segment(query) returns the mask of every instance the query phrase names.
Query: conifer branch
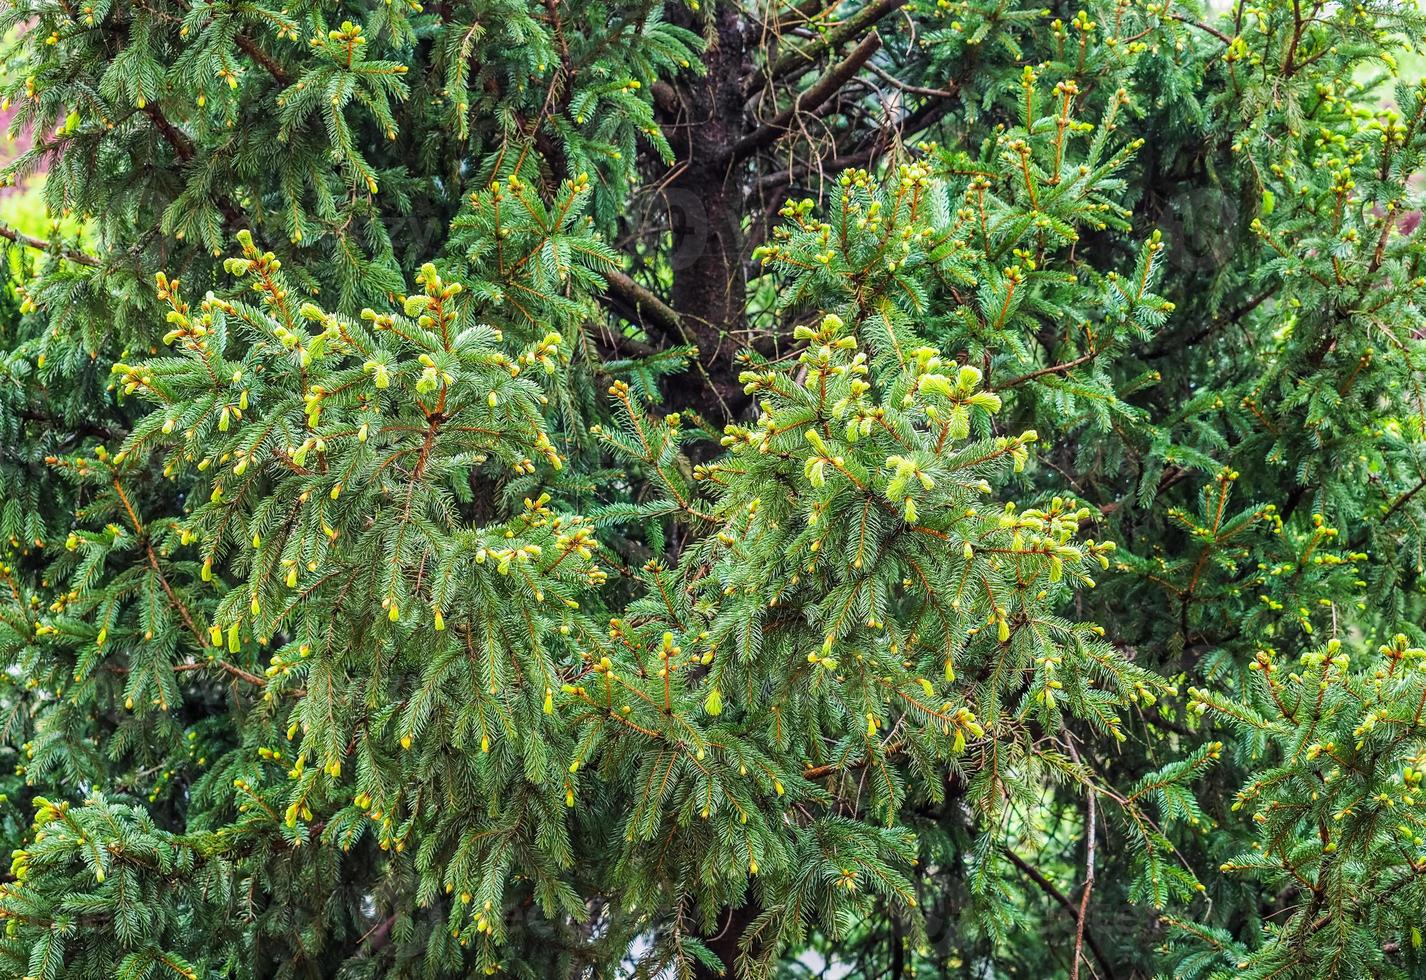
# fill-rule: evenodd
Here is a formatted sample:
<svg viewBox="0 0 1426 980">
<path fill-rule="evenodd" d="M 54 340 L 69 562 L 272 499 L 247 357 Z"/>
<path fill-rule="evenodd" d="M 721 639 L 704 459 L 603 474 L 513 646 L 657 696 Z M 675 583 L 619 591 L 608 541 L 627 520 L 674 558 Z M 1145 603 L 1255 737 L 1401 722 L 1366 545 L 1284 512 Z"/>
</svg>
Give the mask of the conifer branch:
<svg viewBox="0 0 1426 980">
<path fill-rule="evenodd" d="M 181 163 L 186 163 L 194 159 L 195 147 L 191 139 L 169 120 L 157 103 L 149 102 L 140 111 L 146 115 L 157 130 L 170 145 Z"/>
<path fill-rule="evenodd" d="M 1226 45 L 1231 45 L 1233 39 L 1215 27 L 1180 13 L 1172 12 L 1169 15 L 1172 19 L 1201 30 L 1219 40 Z"/>
<path fill-rule="evenodd" d="M 1424 477 L 1417 484 L 1397 498 L 1382 515 L 1383 524 L 1426 487 L 1426 477 Z"/>
<path fill-rule="evenodd" d="M 1033 380 L 1050 375 L 1063 374 L 1092 361 L 1101 353 L 1095 350 L 1090 350 L 1084 354 L 1065 362 L 1044 367 L 1021 375 L 1005 382 L 993 386 L 996 391 L 1011 389 Z"/>
</svg>

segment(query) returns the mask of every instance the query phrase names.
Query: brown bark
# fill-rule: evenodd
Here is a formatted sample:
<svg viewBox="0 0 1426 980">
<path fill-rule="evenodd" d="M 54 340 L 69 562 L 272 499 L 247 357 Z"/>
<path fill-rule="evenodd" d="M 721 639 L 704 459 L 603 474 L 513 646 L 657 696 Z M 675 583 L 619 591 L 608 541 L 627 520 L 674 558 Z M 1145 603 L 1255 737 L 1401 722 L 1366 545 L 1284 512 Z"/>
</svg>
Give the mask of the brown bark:
<svg viewBox="0 0 1426 980">
<path fill-rule="evenodd" d="M 737 381 L 736 353 L 746 343 L 744 305 L 747 286 L 742 225 L 744 202 L 731 149 L 744 134 L 742 85 L 749 70 L 749 26 L 734 4 L 717 4 L 708 26 L 707 73 L 688 77 L 677 89 L 676 117 L 666 121 L 681 168 L 667 188 L 673 246 L 671 304 L 680 316 L 680 335 L 667 340 L 694 344 L 699 348 L 698 382 L 687 387 L 686 401 L 713 425 L 741 414 L 749 401 Z M 680 6 L 676 17 L 693 30 L 700 30 L 699 15 Z"/>
<path fill-rule="evenodd" d="M 740 943 L 748 928 L 761 912 L 749 902 L 737 908 L 726 909 L 719 919 L 720 931 L 712 936 L 705 937 L 705 943 L 723 962 L 725 968 L 721 972 L 698 963 L 694 971 L 695 980 L 727 980 L 736 976 L 736 961 L 740 953 Z"/>
</svg>

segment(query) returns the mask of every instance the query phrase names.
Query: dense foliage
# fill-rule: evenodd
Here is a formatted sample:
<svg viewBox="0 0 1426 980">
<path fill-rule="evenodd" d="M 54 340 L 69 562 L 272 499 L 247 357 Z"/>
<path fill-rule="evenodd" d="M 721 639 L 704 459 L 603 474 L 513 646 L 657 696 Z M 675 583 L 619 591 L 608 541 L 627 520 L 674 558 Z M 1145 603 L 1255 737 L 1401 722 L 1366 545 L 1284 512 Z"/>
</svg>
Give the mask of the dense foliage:
<svg viewBox="0 0 1426 980">
<path fill-rule="evenodd" d="M 1220 10 L 1126 0 L 1029 7 L 985 0 L 851 0 L 793 5 L 602 0 L 252 3 L 229 0 L 12 0 L 0 12 L 11 125 L 34 139 L 2 174 L 19 182 L 41 171 L 52 228 L 11 227 L 0 310 L 0 833 L 14 860 L 0 891 L 0 974 L 19 977 L 580 976 L 1414 976 L 1425 970 L 1426 582 L 1426 246 L 1420 236 L 1426 83 L 1412 75 L 1426 18 L 1396 1 L 1272 0 Z"/>
</svg>

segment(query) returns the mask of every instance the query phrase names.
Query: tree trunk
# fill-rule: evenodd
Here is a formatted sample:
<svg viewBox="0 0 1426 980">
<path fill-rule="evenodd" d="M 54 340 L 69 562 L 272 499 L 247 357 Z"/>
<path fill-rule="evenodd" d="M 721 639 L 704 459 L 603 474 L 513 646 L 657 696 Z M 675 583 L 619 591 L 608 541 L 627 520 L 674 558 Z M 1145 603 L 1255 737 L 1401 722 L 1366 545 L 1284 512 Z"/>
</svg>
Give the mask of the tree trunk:
<svg viewBox="0 0 1426 980">
<path fill-rule="evenodd" d="M 737 975 L 735 964 L 740 952 L 740 943 L 746 931 L 761 912 L 750 900 L 745 904 L 737 908 L 724 909 L 718 920 L 720 930 L 712 936 L 704 938 L 706 945 L 717 955 L 725 966 L 721 972 L 696 963 L 694 973 L 695 980 L 729 980 Z"/>
<path fill-rule="evenodd" d="M 743 193 L 730 152 L 744 131 L 742 81 L 748 70 L 747 24 L 733 4 L 718 4 L 712 16 L 705 75 L 691 78 L 677 89 L 677 105 L 667 107 L 676 117 L 667 120 L 679 164 L 665 192 L 673 240 L 671 305 L 681 316 L 683 337 L 670 339 L 698 345 L 699 355 L 686 400 L 713 425 L 740 415 L 750 402 L 737 380 L 736 353 L 746 344 L 745 327 L 746 274 L 744 262 Z M 694 30 L 705 28 L 700 15 L 680 6 L 675 19 Z"/>
</svg>

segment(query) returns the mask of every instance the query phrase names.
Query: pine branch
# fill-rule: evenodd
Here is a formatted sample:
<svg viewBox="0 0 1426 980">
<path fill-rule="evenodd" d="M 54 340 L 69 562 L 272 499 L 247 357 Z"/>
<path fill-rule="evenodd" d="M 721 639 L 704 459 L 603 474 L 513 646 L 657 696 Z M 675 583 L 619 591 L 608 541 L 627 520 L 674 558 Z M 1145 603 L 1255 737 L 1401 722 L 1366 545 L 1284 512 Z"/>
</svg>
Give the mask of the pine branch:
<svg viewBox="0 0 1426 980">
<path fill-rule="evenodd" d="M 1169 15 L 1172 19 L 1196 28 L 1209 34 L 1226 45 L 1232 45 L 1233 39 L 1223 32 L 1205 23 L 1178 13 L 1170 13 Z"/>
<path fill-rule="evenodd" d="M 1383 524 L 1426 487 L 1426 479 L 1425 477 L 1410 490 L 1404 493 L 1396 499 L 1384 513 L 1381 519 Z"/>
<path fill-rule="evenodd" d="M 180 162 L 187 163 L 194 157 L 195 147 L 191 139 L 169 120 L 156 103 L 150 102 L 141 110 L 151 121 L 154 126 L 174 150 Z"/>
<path fill-rule="evenodd" d="M 148 103 L 142 111 L 148 116 L 156 128 L 173 149 L 180 163 L 187 163 L 194 159 L 196 151 L 195 145 L 191 139 L 168 119 L 156 103 Z M 222 214 L 229 230 L 239 229 L 247 225 L 247 220 L 239 208 L 225 195 L 217 195 L 213 200 L 215 205 Z"/>
<path fill-rule="evenodd" d="M 1094 360 L 1100 352 L 1096 350 L 1092 350 L 1084 354 L 1065 362 L 1049 366 L 1026 373 L 1001 384 L 993 385 L 994 391 L 1007 390 L 1041 377 L 1057 374 L 1063 374 Z"/>
</svg>

